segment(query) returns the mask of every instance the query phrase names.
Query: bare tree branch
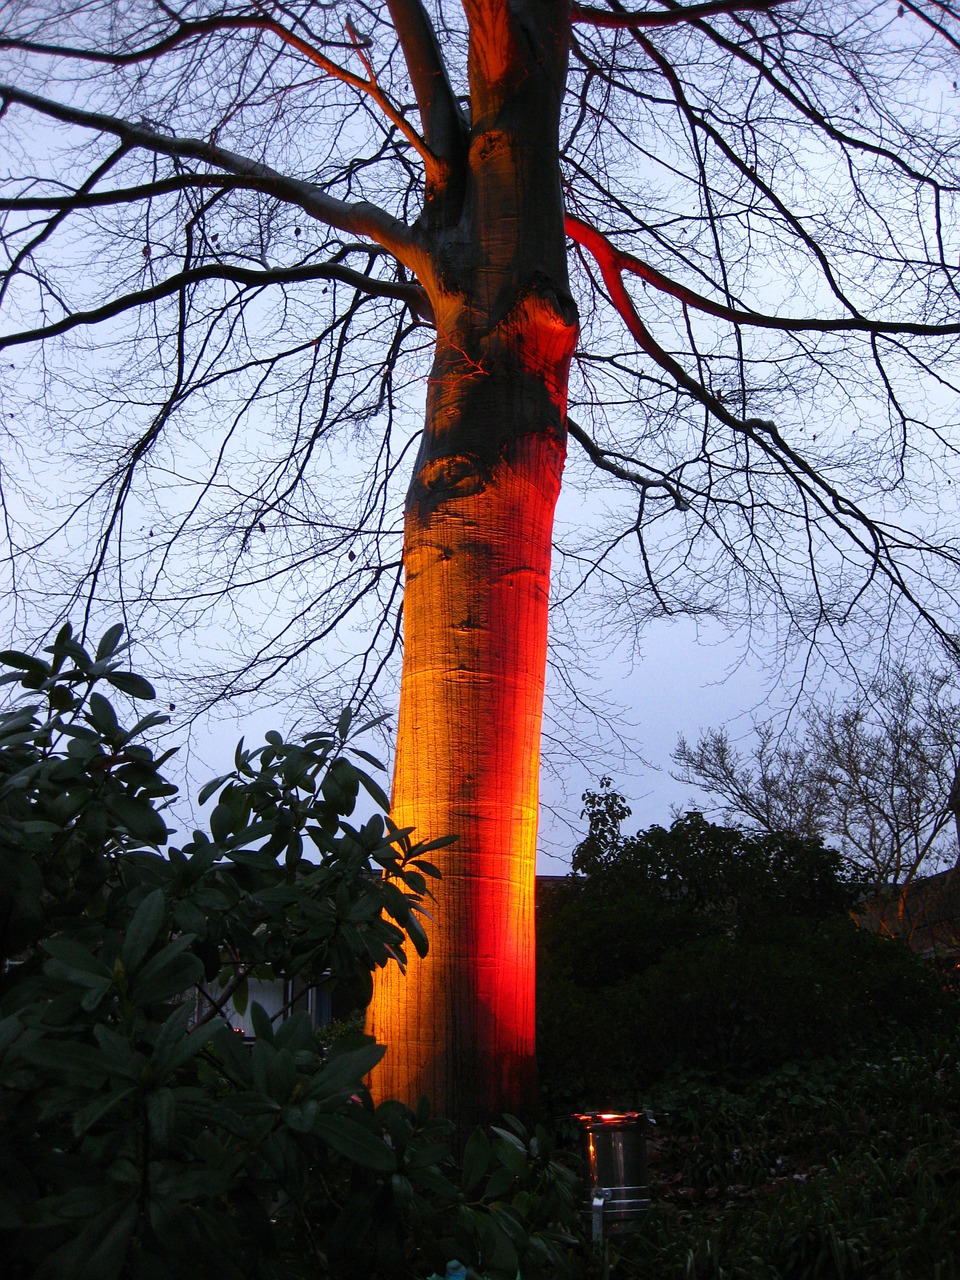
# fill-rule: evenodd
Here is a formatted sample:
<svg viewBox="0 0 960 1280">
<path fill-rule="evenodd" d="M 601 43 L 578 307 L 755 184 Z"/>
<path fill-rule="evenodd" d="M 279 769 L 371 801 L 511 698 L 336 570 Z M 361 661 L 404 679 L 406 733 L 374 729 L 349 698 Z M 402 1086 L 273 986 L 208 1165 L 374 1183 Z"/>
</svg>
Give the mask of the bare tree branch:
<svg viewBox="0 0 960 1280">
<path fill-rule="evenodd" d="M 565 219 L 566 230 L 571 239 L 591 250 L 603 240 L 604 251 L 619 272 L 626 271 L 666 294 L 702 312 L 738 325 L 779 330 L 790 333 L 812 332 L 825 333 L 908 334 L 918 336 L 945 336 L 960 333 L 960 322 L 929 324 L 907 321 L 874 320 L 863 316 L 828 318 L 802 317 L 779 317 L 734 308 L 712 300 L 670 279 L 654 268 L 631 255 L 618 250 L 594 228 L 569 212 Z"/>
<path fill-rule="evenodd" d="M 77 108 L 0 84 L 0 104 L 18 103 L 58 121 L 116 136 L 126 148 L 138 147 L 159 155 L 196 160 L 241 178 L 255 181 L 275 196 L 299 207 L 307 214 L 332 227 L 358 235 L 368 236 L 413 270 L 424 265 L 422 253 L 409 229 L 396 219 L 368 202 L 349 204 L 332 198 L 315 184 L 284 176 L 264 163 L 234 154 L 210 142 L 167 135 L 145 124 L 140 125 L 102 114 Z"/>
<path fill-rule="evenodd" d="M 281 29 L 279 23 L 265 15 L 224 15 L 191 21 L 177 19 L 174 31 L 160 39 L 136 49 L 122 51 L 54 44 L 0 36 L 0 50 L 11 49 L 30 54 L 74 59 L 85 62 L 121 67 L 152 61 L 176 50 L 187 44 L 235 30 L 267 31 L 279 34 Z M 339 41 L 324 41 L 324 46 L 354 49 L 355 41 L 348 39 Z"/>
<path fill-rule="evenodd" d="M 766 12 L 788 0 L 705 0 L 704 3 L 685 5 L 675 4 L 669 5 L 666 12 L 644 11 L 631 13 L 618 11 L 610 11 L 577 4 L 573 5 L 572 18 L 574 22 L 607 29 L 647 29 L 668 27 L 709 17 L 747 12 Z"/>
<path fill-rule="evenodd" d="M 193 267 L 161 281 L 148 288 L 115 298 L 97 308 L 86 311 L 74 311 L 60 320 L 37 329 L 0 337 L 0 350 L 57 336 L 80 326 L 95 325 L 180 292 L 185 287 L 205 281 L 219 281 L 254 289 L 320 280 L 336 280 L 353 286 L 370 295 L 400 300 L 425 321 L 432 322 L 432 311 L 423 291 L 415 284 L 380 280 L 349 268 L 331 264 L 305 265 L 286 269 L 264 270 L 247 269 L 225 263 Z"/>
</svg>

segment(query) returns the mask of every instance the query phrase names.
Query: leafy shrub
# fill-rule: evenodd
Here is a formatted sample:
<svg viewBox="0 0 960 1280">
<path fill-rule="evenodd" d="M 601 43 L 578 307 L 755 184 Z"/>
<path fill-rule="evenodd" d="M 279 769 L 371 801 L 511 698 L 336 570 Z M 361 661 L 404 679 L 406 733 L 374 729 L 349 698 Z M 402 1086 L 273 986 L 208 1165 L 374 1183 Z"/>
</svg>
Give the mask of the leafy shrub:
<svg viewBox="0 0 960 1280">
<path fill-rule="evenodd" d="M 573 853 L 573 870 L 606 889 L 644 890 L 661 903 L 673 903 L 717 921 L 729 931 L 748 932 L 755 921 L 771 915 L 822 918 L 848 910 L 864 889 L 860 875 L 845 865 L 839 851 L 824 845 L 821 839 L 781 833 L 749 832 L 712 823 L 695 811 L 679 816 L 668 829 L 656 824 L 632 837 L 622 835 L 619 825 L 631 812 L 619 794 L 610 790 L 610 779 L 601 779 L 601 791 L 584 793 L 585 813 L 589 820 L 588 834 Z"/>
<path fill-rule="evenodd" d="M 530 1132 L 510 1115 L 488 1133 L 476 1129 L 465 1146 L 461 1171 L 454 1167 L 442 1142 L 421 1129 L 422 1111 L 415 1117 L 398 1103 L 389 1102 L 377 1109 L 397 1154 L 398 1169 L 388 1182 L 364 1172 L 353 1184 L 351 1197 L 330 1238 L 336 1250 L 337 1274 L 355 1280 L 405 1275 L 421 1277 L 434 1270 L 443 1276 L 447 1262 L 456 1259 L 469 1268 L 470 1280 L 515 1280 L 517 1274 L 536 1280 L 554 1280 L 581 1275 L 586 1250 L 579 1229 L 578 1180 L 564 1162 L 555 1157 L 551 1137 L 541 1125 Z"/>
<path fill-rule="evenodd" d="M 859 931 L 851 920 L 841 918 L 812 925 L 780 920 L 778 935 L 749 941 L 716 937 L 675 949 L 622 992 L 625 1015 L 629 1019 L 636 1043 L 642 1044 L 647 1079 L 663 1075 L 669 1069 L 700 1069 L 727 1081 L 762 1073 L 788 1062 L 820 1057 L 885 1038 L 895 1026 L 922 1026 L 935 1021 L 944 1008 L 944 1000 L 933 973 L 901 944 Z"/>
<path fill-rule="evenodd" d="M 111 627 L 91 655 L 66 626 L 42 658 L 7 650 L 3 682 L 26 690 L 21 702 L 0 715 L 0 1210 L 6 1276 L 54 1280 L 261 1278 L 422 1276 L 457 1255 L 495 1277 L 562 1275 L 569 1268 L 567 1237 L 556 1225 L 575 1220 L 573 1176 L 551 1159 L 545 1132 L 528 1135 L 518 1124 L 470 1141 L 463 1186 L 450 1156 L 450 1123 L 390 1102 L 374 1109 L 362 1079 L 385 1051 L 366 1036 L 345 1034 L 321 1050 L 305 1014 L 274 1024 L 258 1004 L 251 1007 L 256 1040 L 248 1046 L 221 1016 L 228 996 L 239 1002 L 250 977 L 314 980 L 330 968 L 367 988 L 375 966 L 404 962 L 404 947 L 427 948 L 417 914 L 435 870 L 424 856 L 431 849 L 378 814 L 358 828 L 347 822 L 362 787 L 385 809 L 386 797 L 362 766 L 377 763 L 353 744 L 350 715 L 342 715 L 336 729 L 289 743 L 273 732 L 259 749 L 237 748 L 234 771 L 204 787 L 200 801 L 217 796 L 207 831 L 170 850 L 163 810 L 176 791 L 141 736 L 165 721 L 153 712 L 126 729 L 104 688 L 143 702 L 155 696 L 149 683 L 123 666 L 122 627 Z"/>
<path fill-rule="evenodd" d="M 660 899 L 644 885 L 626 884 L 613 885 L 596 879 L 569 879 L 555 890 L 548 910 L 538 913 L 538 965 L 547 979 L 568 979 L 591 993 L 617 985 L 657 964 L 669 950 L 714 934 L 717 926 L 686 905 Z"/>
</svg>

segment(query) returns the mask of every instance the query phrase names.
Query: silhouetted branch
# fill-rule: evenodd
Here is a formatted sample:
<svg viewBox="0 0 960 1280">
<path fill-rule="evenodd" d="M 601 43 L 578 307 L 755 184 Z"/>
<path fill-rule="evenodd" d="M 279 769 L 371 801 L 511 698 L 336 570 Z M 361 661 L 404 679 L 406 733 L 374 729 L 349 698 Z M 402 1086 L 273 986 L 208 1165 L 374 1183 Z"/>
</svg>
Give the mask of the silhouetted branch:
<svg viewBox="0 0 960 1280">
<path fill-rule="evenodd" d="M 665 12 L 650 11 L 628 12 L 620 10 L 610 11 L 577 4 L 572 7 L 572 18 L 574 22 L 609 29 L 630 29 L 634 30 L 670 27 L 704 18 L 750 12 L 766 12 L 779 5 L 785 4 L 788 0 L 706 0 L 705 3 L 684 5 L 670 4 Z"/>
<path fill-rule="evenodd" d="M 262 162 L 235 154 L 211 142 L 165 134 L 145 124 L 137 124 L 111 116 L 74 107 L 0 83 L 0 104 L 18 103 L 52 119 L 115 136 L 128 148 L 142 148 L 155 154 L 198 161 L 245 179 L 253 180 L 276 197 L 302 208 L 307 214 L 332 227 L 358 235 L 368 236 L 414 270 L 423 258 L 406 226 L 369 202 L 351 204 L 331 198 L 317 184 L 285 176 Z"/>
</svg>

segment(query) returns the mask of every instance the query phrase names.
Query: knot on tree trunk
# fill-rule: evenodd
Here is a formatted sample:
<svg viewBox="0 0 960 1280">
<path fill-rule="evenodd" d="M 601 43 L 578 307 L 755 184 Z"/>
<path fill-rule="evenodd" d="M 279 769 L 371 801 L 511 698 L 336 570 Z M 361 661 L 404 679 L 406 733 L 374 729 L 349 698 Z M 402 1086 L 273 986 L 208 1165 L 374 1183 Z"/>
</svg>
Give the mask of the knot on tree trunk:
<svg viewBox="0 0 960 1280">
<path fill-rule="evenodd" d="M 465 305 L 452 317 L 452 307 L 444 307 L 449 326 L 438 331 L 436 354 L 429 382 L 425 431 L 408 498 L 408 513 L 426 521 L 443 502 L 483 490 L 500 464 L 509 464 L 511 445 L 531 434 L 548 436 L 554 440 L 556 465 L 545 468 L 544 477 L 551 488 L 557 481 L 565 450 L 567 383 L 578 331 L 575 306 L 544 277 L 535 276 L 519 291 L 509 309 L 494 323 L 481 324 Z"/>
</svg>

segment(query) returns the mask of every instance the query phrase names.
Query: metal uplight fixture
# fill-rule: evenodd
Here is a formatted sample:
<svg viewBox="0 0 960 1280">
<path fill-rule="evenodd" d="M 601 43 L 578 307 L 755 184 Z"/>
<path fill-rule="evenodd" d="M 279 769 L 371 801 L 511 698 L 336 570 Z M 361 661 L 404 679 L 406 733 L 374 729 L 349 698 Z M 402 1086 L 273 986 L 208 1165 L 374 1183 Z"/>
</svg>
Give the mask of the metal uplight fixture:
<svg viewBox="0 0 960 1280">
<path fill-rule="evenodd" d="M 651 1204 L 647 1182 L 645 1123 L 655 1123 L 649 1112 L 590 1112 L 575 1115 L 580 1127 L 581 1151 L 593 1240 L 602 1243 L 607 1233 L 616 1234 L 635 1227 Z"/>
</svg>

